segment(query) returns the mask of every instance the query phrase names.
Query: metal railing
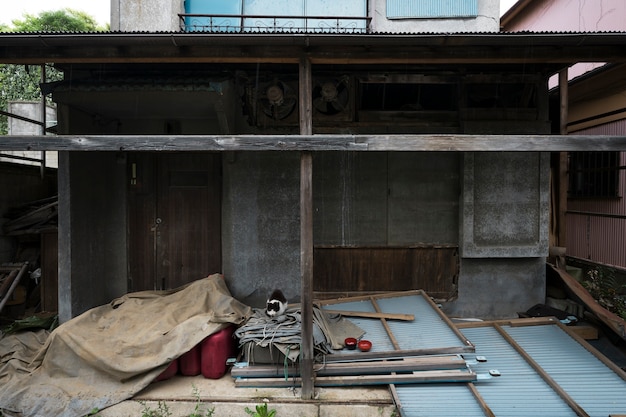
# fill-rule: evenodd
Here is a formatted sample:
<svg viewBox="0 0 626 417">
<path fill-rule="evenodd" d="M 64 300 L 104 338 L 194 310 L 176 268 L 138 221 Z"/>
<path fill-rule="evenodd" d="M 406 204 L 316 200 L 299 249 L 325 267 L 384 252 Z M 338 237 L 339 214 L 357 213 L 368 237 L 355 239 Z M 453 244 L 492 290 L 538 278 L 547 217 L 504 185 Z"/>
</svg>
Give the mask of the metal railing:
<svg viewBox="0 0 626 417">
<path fill-rule="evenodd" d="M 181 30 L 189 32 L 197 31 L 208 32 L 260 33 L 297 33 L 301 32 L 314 33 L 369 33 L 371 17 L 361 16 L 288 16 L 217 14 L 186 14 L 179 14 L 180 26 Z"/>
</svg>

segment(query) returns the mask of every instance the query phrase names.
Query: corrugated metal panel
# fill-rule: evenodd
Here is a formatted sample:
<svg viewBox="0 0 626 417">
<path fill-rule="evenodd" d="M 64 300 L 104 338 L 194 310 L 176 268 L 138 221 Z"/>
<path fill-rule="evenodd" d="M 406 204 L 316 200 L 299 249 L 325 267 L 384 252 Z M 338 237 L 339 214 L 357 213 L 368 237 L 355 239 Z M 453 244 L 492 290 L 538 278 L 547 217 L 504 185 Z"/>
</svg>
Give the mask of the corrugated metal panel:
<svg viewBox="0 0 626 417">
<path fill-rule="evenodd" d="M 378 300 L 379 307 L 384 311 L 390 313 L 412 314 L 416 317 L 413 323 L 402 322 L 397 320 L 389 320 L 388 324 L 400 346 L 401 350 L 420 349 L 433 349 L 447 347 L 460 346 L 464 345 L 457 335 L 448 325 L 441 316 L 424 297 L 417 295 L 389 298 L 383 298 Z"/>
<path fill-rule="evenodd" d="M 555 325 L 540 326 L 514 327 L 507 326 L 503 327 L 530 356 L 591 416 L 600 416 L 605 417 L 612 414 L 626 414 L 626 382 L 617 374 L 575 340 L 559 327 Z"/>
<path fill-rule="evenodd" d="M 478 373 L 488 373 L 490 369 L 497 369 L 502 375 L 490 380 L 476 383 L 476 388 L 496 416 L 517 416 L 524 417 L 538 415 L 555 417 L 560 416 L 575 416 L 576 414 L 542 378 L 533 369 L 523 358 L 502 336 L 494 327 L 479 327 L 462 330 L 463 334 L 471 340 L 476 346 L 476 353 L 487 358 L 487 362 L 473 366 L 473 370 Z"/>
<path fill-rule="evenodd" d="M 468 388 L 466 384 L 437 384 L 427 385 L 425 384 L 420 386 L 407 386 L 409 385 L 396 386 L 397 399 L 400 405 L 399 410 L 402 417 L 484 417 L 485 415 L 476 399 Z"/>
<path fill-rule="evenodd" d="M 451 327 L 449 323 L 444 320 L 442 313 L 427 300 L 423 291 L 399 296 L 377 298 L 376 302 L 383 313 L 414 314 L 414 321 L 388 320 L 386 322 L 399 346 L 395 348 L 381 320 L 355 317 L 349 317 L 350 321 L 362 328 L 365 332 L 364 339 L 372 341 L 372 353 L 392 352 L 396 350 L 405 351 L 424 351 L 430 353 L 444 353 L 473 351 L 473 346 Z M 322 307 L 333 310 L 339 310 L 365 312 L 377 312 L 372 301 L 367 300 L 350 301 L 335 303 Z M 341 354 L 350 354 L 347 350 Z"/>
<path fill-rule="evenodd" d="M 439 0 L 424 0 L 416 1 L 394 0 L 387 0 L 387 18 L 391 19 L 412 18 L 433 18 L 466 17 L 473 17 L 477 15 L 478 11 L 477 0 L 449 0 L 445 1 Z"/>
</svg>

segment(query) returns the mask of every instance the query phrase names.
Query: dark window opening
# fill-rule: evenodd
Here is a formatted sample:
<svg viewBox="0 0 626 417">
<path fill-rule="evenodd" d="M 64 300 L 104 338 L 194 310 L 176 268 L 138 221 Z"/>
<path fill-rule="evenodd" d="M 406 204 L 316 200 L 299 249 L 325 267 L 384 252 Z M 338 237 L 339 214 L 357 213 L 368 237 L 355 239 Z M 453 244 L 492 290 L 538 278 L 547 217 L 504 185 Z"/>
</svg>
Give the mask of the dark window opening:
<svg viewBox="0 0 626 417">
<path fill-rule="evenodd" d="M 569 184 L 568 197 L 619 197 L 619 181 L 620 163 L 619 152 L 571 152 L 568 154 L 569 176 Z"/>
<path fill-rule="evenodd" d="M 422 110 L 431 111 L 454 111 L 458 109 L 458 101 L 457 86 L 452 84 L 411 84 L 389 83 L 365 83 L 361 85 L 361 92 L 360 109 L 365 110 L 388 111 L 418 111 Z"/>
</svg>

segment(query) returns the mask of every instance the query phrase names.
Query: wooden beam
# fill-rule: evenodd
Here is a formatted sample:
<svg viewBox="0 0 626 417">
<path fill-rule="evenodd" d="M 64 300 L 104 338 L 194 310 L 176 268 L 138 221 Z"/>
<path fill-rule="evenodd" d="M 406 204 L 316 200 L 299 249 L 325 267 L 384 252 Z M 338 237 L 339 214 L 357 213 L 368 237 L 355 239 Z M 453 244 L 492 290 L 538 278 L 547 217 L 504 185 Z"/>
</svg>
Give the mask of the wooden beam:
<svg viewBox="0 0 626 417">
<path fill-rule="evenodd" d="M 327 134 L 321 135 L 304 134 L 300 135 L 117 135 L 110 135 L 8 136 L 0 137 L 0 151 L 142 151 L 399 151 L 477 152 L 486 151 L 533 152 L 588 151 L 626 151 L 626 136 L 562 135 L 518 135 L 411 134 L 377 135 Z"/>
<path fill-rule="evenodd" d="M 347 311 L 345 310 L 328 310 L 324 309 L 324 312 L 332 314 L 339 314 L 343 316 L 352 317 L 372 318 L 381 319 L 386 319 L 408 321 L 414 321 L 415 317 L 411 314 L 398 314 L 394 313 L 374 312 Z"/>
<path fill-rule="evenodd" d="M 433 371 L 418 371 L 406 374 L 388 375 L 366 375 L 344 376 L 336 376 L 320 377 L 316 378 L 316 385 L 322 387 L 351 386 L 386 385 L 396 383 L 424 383 L 447 382 L 472 382 L 477 380 L 477 375 L 471 371 L 461 370 L 435 370 Z M 283 378 L 239 378 L 235 380 L 235 387 L 291 387 L 301 382 L 301 378 L 296 377 L 287 379 Z"/>
<path fill-rule="evenodd" d="M 300 163 L 300 231 L 301 268 L 301 370 L 301 399 L 314 399 L 314 383 L 315 375 L 313 370 L 314 356 L 313 324 L 313 230 L 312 155 L 309 151 L 301 152 Z M 299 87 L 300 135 L 312 135 L 312 85 L 311 64 L 307 57 L 303 57 L 299 66 Z"/>
<path fill-rule="evenodd" d="M 315 372 L 317 376 L 361 375 L 370 374 L 385 374 L 393 372 L 403 372 L 433 370 L 456 369 L 465 369 L 467 366 L 465 360 L 458 356 L 426 356 L 424 357 L 406 358 L 391 360 L 381 360 L 338 362 L 325 363 L 324 365 L 317 364 Z M 231 371 L 231 376 L 236 377 L 284 377 L 286 372 L 289 377 L 301 375 L 297 367 L 290 367 L 286 368 L 281 365 L 253 365 L 251 366 L 235 366 Z"/>
</svg>

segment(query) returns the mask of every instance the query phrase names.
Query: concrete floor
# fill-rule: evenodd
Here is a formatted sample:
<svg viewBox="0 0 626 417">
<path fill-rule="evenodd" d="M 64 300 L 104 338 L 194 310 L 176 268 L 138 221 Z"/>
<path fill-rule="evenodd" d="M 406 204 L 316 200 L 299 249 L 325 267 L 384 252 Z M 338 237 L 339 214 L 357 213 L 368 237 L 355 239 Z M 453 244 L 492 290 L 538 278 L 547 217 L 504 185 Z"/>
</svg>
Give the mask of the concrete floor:
<svg viewBox="0 0 626 417">
<path fill-rule="evenodd" d="M 142 417 L 147 415 L 169 417 L 207 416 L 207 411 L 213 409 L 213 417 L 247 417 L 246 406 L 254 410 L 256 406 L 267 402 L 269 410 L 276 409 L 276 417 L 347 417 L 351 416 L 366 417 L 390 417 L 398 415 L 388 385 L 367 388 L 357 387 L 335 388 L 316 388 L 314 400 L 301 400 L 299 388 L 235 388 L 234 380 L 228 372 L 223 378 L 215 380 L 202 377 L 176 376 L 168 380 L 154 383 L 139 393 L 131 400 L 125 401 L 101 411 L 97 415 L 101 417 Z M 164 403 L 171 415 L 162 410 L 160 414 L 149 414 L 149 410 L 158 412 Z"/>
</svg>

